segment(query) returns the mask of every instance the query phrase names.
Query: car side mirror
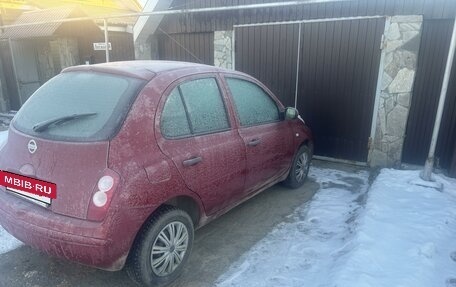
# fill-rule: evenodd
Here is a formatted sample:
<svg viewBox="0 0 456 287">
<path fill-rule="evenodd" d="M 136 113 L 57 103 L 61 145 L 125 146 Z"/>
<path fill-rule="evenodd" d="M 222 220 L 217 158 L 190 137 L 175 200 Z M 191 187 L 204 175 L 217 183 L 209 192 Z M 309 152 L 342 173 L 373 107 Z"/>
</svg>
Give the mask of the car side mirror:
<svg viewBox="0 0 456 287">
<path fill-rule="evenodd" d="M 292 107 L 287 107 L 285 110 L 285 119 L 288 120 L 293 120 L 297 118 L 299 114 L 298 110 Z"/>
</svg>

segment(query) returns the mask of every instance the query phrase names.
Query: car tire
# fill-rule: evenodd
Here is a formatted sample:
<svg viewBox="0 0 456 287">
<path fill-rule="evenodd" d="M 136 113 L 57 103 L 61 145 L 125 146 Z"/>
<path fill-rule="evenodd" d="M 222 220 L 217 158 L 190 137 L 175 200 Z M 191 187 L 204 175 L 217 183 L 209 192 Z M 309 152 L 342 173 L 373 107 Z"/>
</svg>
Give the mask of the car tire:
<svg viewBox="0 0 456 287">
<path fill-rule="evenodd" d="M 283 182 L 284 185 L 293 189 L 298 188 L 302 186 L 306 180 L 309 171 L 312 155 L 312 154 L 308 146 L 303 145 L 299 149 L 295 155 L 293 159 L 291 168 L 287 178 Z"/>
<path fill-rule="evenodd" d="M 193 223 L 190 217 L 186 212 L 171 206 L 167 206 L 157 211 L 141 230 L 136 239 L 131 250 L 127 261 L 126 270 L 128 275 L 133 281 L 142 286 L 165 286 L 177 279 L 182 272 L 191 252 L 194 235 L 194 230 Z M 155 254 L 152 254 L 153 249 Z"/>
</svg>

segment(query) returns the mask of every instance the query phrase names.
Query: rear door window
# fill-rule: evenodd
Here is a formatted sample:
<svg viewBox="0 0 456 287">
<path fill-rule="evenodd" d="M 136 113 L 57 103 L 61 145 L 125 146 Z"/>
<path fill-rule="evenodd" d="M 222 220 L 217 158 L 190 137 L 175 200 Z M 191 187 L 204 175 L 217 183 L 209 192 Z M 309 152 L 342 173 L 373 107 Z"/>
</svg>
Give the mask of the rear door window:
<svg viewBox="0 0 456 287">
<path fill-rule="evenodd" d="M 226 130 L 230 128 L 227 114 L 220 90 L 215 78 L 205 78 L 188 81 L 175 88 L 168 97 L 162 112 L 161 121 L 161 128 L 162 134 L 166 137 L 171 138 L 210 133 Z"/>
<path fill-rule="evenodd" d="M 279 111 L 276 103 L 263 89 L 256 84 L 249 81 L 236 78 L 226 78 L 227 83 L 230 90 L 241 126 L 247 126 L 256 125 L 278 121 L 279 121 Z"/>
<path fill-rule="evenodd" d="M 126 116 L 132 102 L 145 82 L 138 79 L 102 73 L 80 71 L 82 72 L 70 72 L 59 74 L 45 84 L 32 95 L 18 112 L 12 124 L 19 130 L 28 134 L 33 134 L 39 137 L 59 140 L 90 141 L 106 140 L 112 136 Z M 86 116 L 66 121 L 58 122 L 36 132 L 36 126 L 43 123 L 64 117 L 82 114 L 93 114 L 90 116 Z"/>
<path fill-rule="evenodd" d="M 192 134 L 191 133 L 187 117 L 180 93 L 177 88 L 172 91 L 167 100 L 163 109 L 161 120 L 161 130 L 164 135 L 171 138 L 176 137 L 180 137 Z"/>
<path fill-rule="evenodd" d="M 207 78 L 205 79 L 200 79 L 187 82 L 181 85 L 180 88 L 183 100 L 187 108 L 191 127 L 194 134 L 205 133 L 228 129 L 229 125 L 227 116 L 220 92 L 215 78 Z"/>
</svg>

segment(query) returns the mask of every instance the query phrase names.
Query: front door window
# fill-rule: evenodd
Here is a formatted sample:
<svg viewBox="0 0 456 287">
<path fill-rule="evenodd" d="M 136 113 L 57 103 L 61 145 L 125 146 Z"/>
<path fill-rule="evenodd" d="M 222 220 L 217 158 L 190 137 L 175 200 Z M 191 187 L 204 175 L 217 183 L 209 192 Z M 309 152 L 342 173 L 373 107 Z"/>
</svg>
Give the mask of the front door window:
<svg viewBox="0 0 456 287">
<path fill-rule="evenodd" d="M 227 83 L 231 92 L 234 103 L 240 122 L 241 126 L 247 126 L 256 125 L 278 121 L 279 119 L 279 111 L 277 106 L 270 96 L 265 93 L 262 88 L 255 84 L 241 79 L 233 78 L 227 78 Z"/>
</svg>

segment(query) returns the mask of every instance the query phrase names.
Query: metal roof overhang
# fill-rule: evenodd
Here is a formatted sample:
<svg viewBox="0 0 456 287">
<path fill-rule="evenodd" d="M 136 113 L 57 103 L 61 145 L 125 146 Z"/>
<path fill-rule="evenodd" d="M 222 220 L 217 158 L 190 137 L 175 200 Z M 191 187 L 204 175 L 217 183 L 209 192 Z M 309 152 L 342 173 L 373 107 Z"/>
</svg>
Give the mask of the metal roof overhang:
<svg viewBox="0 0 456 287">
<path fill-rule="evenodd" d="M 77 17 L 82 17 L 87 16 L 76 7 L 60 7 L 58 8 L 54 8 L 25 12 L 15 21 L 13 25 L 18 25 L 10 27 L 4 29 L 4 33 L 0 34 L 0 38 L 21 39 L 48 37 L 54 36 L 62 26 L 71 24 L 65 21 L 58 22 L 62 20 L 66 20 Z M 43 21 L 49 21 L 48 23 L 42 24 L 31 24 Z M 94 22 L 89 20 L 93 25 L 95 27 L 99 29 L 97 25 Z"/>
</svg>

